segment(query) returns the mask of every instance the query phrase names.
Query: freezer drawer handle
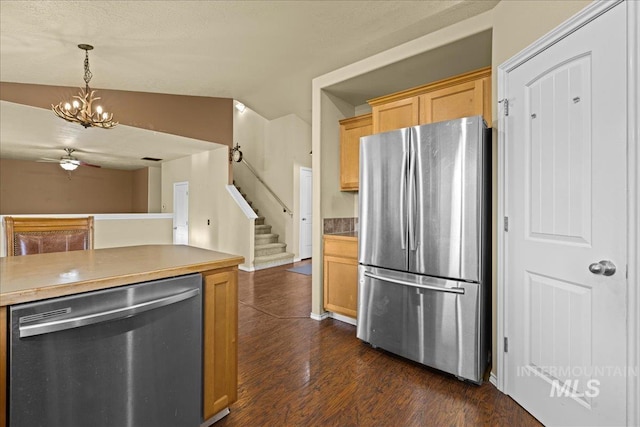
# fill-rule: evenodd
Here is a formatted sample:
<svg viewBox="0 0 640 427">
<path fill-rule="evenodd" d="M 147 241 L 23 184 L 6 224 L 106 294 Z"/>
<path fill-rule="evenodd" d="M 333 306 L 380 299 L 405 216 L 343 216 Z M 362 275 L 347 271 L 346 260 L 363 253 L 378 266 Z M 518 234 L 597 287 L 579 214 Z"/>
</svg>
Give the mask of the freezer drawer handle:
<svg viewBox="0 0 640 427">
<path fill-rule="evenodd" d="M 183 292 L 157 299 L 106 311 L 79 316 L 73 318 L 54 321 L 33 325 L 19 326 L 20 338 L 22 338 L 75 328 L 112 320 L 126 318 L 151 310 L 169 305 L 197 296 L 201 292 L 197 287 Z"/>
<path fill-rule="evenodd" d="M 375 273 L 366 272 L 363 274 L 367 277 L 371 278 L 385 281 L 402 285 L 420 288 L 428 290 L 450 293 L 460 294 L 464 294 L 465 292 L 464 288 L 447 288 L 443 287 L 420 284 L 415 283 L 387 277 L 374 274 Z"/>
</svg>

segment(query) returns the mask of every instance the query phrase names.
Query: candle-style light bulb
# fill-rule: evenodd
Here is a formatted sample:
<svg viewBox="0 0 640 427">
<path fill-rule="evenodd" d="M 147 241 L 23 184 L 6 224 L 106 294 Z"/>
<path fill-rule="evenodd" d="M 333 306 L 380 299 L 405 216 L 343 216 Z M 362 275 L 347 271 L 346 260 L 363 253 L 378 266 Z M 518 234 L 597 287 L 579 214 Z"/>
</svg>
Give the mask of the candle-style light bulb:
<svg viewBox="0 0 640 427">
<path fill-rule="evenodd" d="M 64 107 L 67 111 L 68 110 L 72 107 L 71 106 L 68 102 L 66 103 L 65 103 Z"/>
<path fill-rule="evenodd" d="M 103 111 L 101 106 L 97 106 L 96 109 L 96 110 L 99 115 L 102 114 Z"/>
<path fill-rule="evenodd" d="M 79 106 L 79 102 L 76 100 L 74 100 L 73 103 L 73 107 L 77 109 Z"/>
</svg>

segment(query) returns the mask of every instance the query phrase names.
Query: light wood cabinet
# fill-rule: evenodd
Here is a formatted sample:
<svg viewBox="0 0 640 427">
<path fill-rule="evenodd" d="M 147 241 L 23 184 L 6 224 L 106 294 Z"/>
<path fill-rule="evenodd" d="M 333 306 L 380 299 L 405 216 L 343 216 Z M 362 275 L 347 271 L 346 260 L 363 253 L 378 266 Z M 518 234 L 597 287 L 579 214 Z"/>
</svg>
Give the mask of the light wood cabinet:
<svg viewBox="0 0 640 427">
<path fill-rule="evenodd" d="M 237 267 L 224 270 L 217 270 L 203 273 L 204 304 L 203 379 L 203 410 L 204 420 L 207 420 L 237 400 L 237 358 L 238 312 Z"/>
<path fill-rule="evenodd" d="M 373 99 L 368 101 L 372 108 L 373 132 L 375 133 L 417 125 L 431 123 L 482 114 L 488 126 L 492 127 L 491 102 L 491 67 L 486 67 L 478 70 L 403 91 Z"/>
<path fill-rule="evenodd" d="M 356 319 L 357 313 L 357 287 L 358 283 L 357 272 L 358 267 L 357 252 L 358 243 L 357 238 L 337 235 L 325 235 L 323 239 L 324 245 L 324 306 L 325 310 L 351 317 Z"/>
<path fill-rule="evenodd" d="M 419 124 L 419 96 L 415 96 L 372 106 L 373 126 L 373 133 L 378 133 L 401 128 L 413 126 Z"/>
<path fill-rule="evenodd" d="M 491 66 L 475 71 L 374 99 L 368 101 L 372 109 L 370 114 L 340 120 L 340 183 L 342 191 L 357 191 L 359 187 L 359 137 L 401 128 L 478 115 L 482 115 L 488 126 L 492 127 L 491 88 Z"/>
<path fill-rule="evenodd" d="M 341 120 L 340 121 L 340 189 L 343 191 L 357 191 L 359 187 L 359 154 L 360 138 L 372 134 L 372 114 L 363 115 Z"/>
<path fill-rule="evenodd" d="M 425 124 L 478 115 L 483 115 L 489 126 L 491 125 L 491 115 L 489 101 L 491 94 L 487 92 L 487 86 L 490 85 L 489 78 L 479 79 L 432 91 L 420 96 L 420 124 Z"/>
</svg>

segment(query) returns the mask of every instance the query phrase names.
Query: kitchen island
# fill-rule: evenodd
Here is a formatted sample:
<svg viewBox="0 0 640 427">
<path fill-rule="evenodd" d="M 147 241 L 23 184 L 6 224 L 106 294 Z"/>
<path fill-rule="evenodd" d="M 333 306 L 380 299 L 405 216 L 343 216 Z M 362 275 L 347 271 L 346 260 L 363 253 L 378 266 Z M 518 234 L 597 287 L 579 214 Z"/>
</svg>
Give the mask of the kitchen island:
<svg viewBox="0 0 640 427">
<path fill-rule="evenodd" d="M 202 274 L 203 306 L 203 383 L 202 420 L 206 421 L 225 410 L 237 397 L 237 266 L 244 261 L 243 257 L 181 245 L 149 245 L 54 253 L 0 258 L 0 401 L 2 406 L 0 412 L 0 427 L 7 424 L 7 381 L 8 307 L 12 305 L 77 294 L 196 273 Z"/>
</svg>

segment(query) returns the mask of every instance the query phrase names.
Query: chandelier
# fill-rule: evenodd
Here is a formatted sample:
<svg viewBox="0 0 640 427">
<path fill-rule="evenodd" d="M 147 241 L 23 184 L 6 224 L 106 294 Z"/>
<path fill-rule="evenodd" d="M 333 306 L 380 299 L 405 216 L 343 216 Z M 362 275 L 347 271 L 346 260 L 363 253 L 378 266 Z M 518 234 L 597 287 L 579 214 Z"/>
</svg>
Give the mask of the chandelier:
<svg viewBox="0 0 640 427">
<path fill-rule="evenodd" d="M 93 103 L 101 98 L 95 96 L 95 91 L 89 89 L 89 83 L 92 77 L 89 67 L 89 62 L 88 51 L 93 49 L 93 46 L 86 44 L 78 44 L 79 49 L 85 50 L 84 73 L 85 88 L 80 91 L 79 95 L 75 95 L 73 101 L 69 102 L 64 101 L 54 106 L 52 103 L 52 110 L 57 116 L 67 121 L 78 123 L 86 128 L 93 127 L 98 127 L 106 129 L 112 128 L 119 123 L 112 120 L 114 114 L 103 111 L 102 106 L 96 106 L 94 111 Z"/>
</svg>

